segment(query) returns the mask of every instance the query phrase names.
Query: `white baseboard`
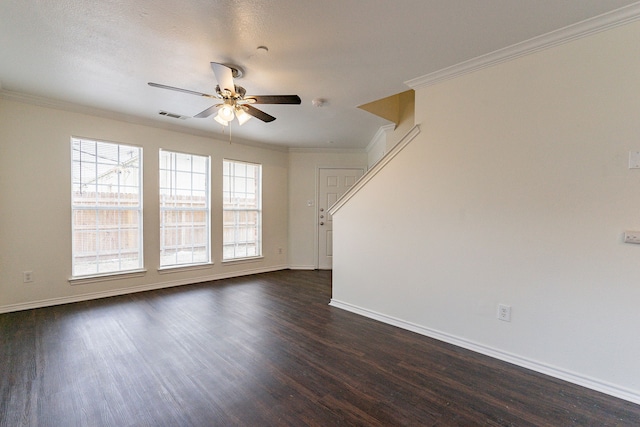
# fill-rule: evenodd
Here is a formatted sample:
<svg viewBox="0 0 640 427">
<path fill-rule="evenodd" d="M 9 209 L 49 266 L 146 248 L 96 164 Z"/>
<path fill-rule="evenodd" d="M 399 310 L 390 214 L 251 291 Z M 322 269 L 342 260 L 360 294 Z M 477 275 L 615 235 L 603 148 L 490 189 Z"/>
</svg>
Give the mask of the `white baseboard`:
<svg viewBox="0 0 640 427">
<path fill-rule="evenodd" d="M 315 270 L 317 266 L 313 265 L 292 265 L 288 267 L 288 268 L 292 270 Z"/>
<path fill-rule="evenodd" d="M 638 404 L 640 404 L 640 392 L 635 391 L 563 369 L 555 367 L 484 345 L 396 318 L 351 304 L 332 299 L 329 305 L 341 309 L 394 326 L 451 344 L 519 366 L 584 387 Z"/>
<path fill-rule="evenodd" d="M 288 269 L 288 266 L 274 266 L 276 267 L 259 268 L 220 274 L 210 275 L 193 278 L 162 282 L 144 285 L 99 292 L 88 293 L 84 294 L 65 297 L 54 298 L 0 306 L 0 314 L 5 313 L 46 307 L 110 297 L 160 289 L 217 280 L 282 270 Z"/>
</svg>

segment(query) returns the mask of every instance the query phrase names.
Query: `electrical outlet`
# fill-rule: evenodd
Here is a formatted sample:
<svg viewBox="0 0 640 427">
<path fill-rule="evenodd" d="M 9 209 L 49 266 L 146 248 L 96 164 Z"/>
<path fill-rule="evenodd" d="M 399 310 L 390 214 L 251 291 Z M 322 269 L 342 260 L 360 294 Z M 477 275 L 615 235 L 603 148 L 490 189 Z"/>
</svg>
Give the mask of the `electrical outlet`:
<svg viewBox="0 0 640 427">
<path fill-rule="evenodd" d="M 510 306 L 503 304 L 499 304 L 498 307 L 497 317 L 498 319 L 503 321 L 510 322 L 511 320 L 511 306 Z"/>
<path fill-rule="evenodd" d="M 629 231 L 629 230 L 624 232 L 624 243 L 640 244 L 640 231 Z"/>
<path fill-rule="evenodd" d="M 34 280 L 33 275 L 33 271 L 23 271 L 23 283 L 32 283 Z"/>
</svg>

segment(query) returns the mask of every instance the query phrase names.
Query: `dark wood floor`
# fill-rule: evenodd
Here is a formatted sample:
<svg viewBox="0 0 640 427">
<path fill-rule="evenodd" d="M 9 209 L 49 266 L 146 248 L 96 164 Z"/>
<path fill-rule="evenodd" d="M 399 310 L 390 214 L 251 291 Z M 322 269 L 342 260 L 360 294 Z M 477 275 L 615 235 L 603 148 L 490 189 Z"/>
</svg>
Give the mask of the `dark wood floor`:
<svg viewBox="0 0 640 427">
<path fill-rule="evenodd" d="M 283 271 L 36 310 L 0 315 L 0 426 L 302 426 L 367 425 L 469 426 L 473 425 L 556 426 L 640 426 L 639 406 L 327 306 L 330 298 L 330 271 Z"/>
</svg>

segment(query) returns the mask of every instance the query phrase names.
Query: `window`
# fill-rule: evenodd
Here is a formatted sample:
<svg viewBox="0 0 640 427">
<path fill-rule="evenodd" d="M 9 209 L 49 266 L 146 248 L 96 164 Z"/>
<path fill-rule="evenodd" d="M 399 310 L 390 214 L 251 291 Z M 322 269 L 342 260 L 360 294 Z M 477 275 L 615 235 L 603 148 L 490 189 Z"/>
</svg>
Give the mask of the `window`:
<svg viewBox="0 0 640 427">
<path fill-rule="evenodd" d="M 143 268 L 142 231 L 141 148 L 127 145 L 76 138 L 72 138 L 72 273 L 74 277 L 87 276 L 136 270 Z"/>
<path fill-rule="evenodd" d="M 210 204 L 209 157 L 160 150 L 160 159 L 160 263 L 162 267 L 210 263 Z"/>
<path fill-rule="evenodd" d="M 231 260 L 252 257 L 262 256 L 261 197 L 261 165 L 236 161 L 224 160 L 223 165 L 223 260 Z"/>
</svg>

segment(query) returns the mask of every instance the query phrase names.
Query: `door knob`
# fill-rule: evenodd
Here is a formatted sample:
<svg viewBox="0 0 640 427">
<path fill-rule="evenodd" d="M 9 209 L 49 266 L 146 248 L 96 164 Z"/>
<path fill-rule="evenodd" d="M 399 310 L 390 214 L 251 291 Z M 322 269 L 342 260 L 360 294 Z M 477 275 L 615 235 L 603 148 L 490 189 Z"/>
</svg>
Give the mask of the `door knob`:
<svg viewBox="0 0 640 427">
<path fill-rule="evenodd" d="M 324 215 L 320 215 L 320 218 L 324 218 Z"/>
<path fill-rule="evenodd" d="M 320 208 L 320 212 L 324 212 L 324 208 Z"/>
<path fill-rule="evenodd" d="M 320 225 L 323 226 L 324 224 L 324 222 L 320 222 Z"/>
</svg>

